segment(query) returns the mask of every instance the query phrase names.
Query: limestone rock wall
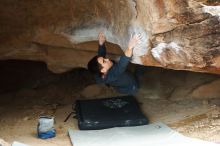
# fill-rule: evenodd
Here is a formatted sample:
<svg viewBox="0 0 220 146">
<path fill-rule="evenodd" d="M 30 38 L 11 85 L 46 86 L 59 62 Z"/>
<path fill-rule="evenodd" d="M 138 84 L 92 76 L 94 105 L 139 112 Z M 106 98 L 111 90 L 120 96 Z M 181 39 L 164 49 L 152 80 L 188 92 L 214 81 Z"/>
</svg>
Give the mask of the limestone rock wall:
<svg viewBox="0 0 220 146">
<path fill-rule="evenodd" d="M 97 48 L 97 36 L 99 31 L 104 31 L 107 37 L 108 42 L 107 46 L 110 57 L 118 57 L 127 46 L 127 43 L 131 34 L 136 33 L 141 33 L 143 38 L 139 48 L 135 48 L 132 62 L 148 66 L 156 66 L 178 70 L 189 70 L 199 72 L 206 72 L 220 74 L 220 2 L 217 0 L 119 0 L 58 0 L 31 0 L 27 1 L 23 0 L 0 0 L 0 60 L 15 59 L 44 61 L 50 70 L 57 73 L 64 72 L 76 67 L 85 67 L 89 59 L 96 54 Z"/>
</svg>

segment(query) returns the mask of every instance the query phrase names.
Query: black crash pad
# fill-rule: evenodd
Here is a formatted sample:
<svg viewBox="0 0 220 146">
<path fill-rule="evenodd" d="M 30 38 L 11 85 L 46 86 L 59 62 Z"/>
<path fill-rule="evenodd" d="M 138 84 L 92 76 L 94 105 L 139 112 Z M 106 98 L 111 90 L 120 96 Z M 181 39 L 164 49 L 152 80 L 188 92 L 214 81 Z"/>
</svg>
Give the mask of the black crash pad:
<svg viewBox="0 0 220 146">
<path fill-rule="evenodd" d="M 77 99 L 75 108 L 78 121 L 78 125 L 80 130 L 95 130 L 109 128 L 116 127 L 120 127 L 135 126 L 148 124 L 148 120 L 142 113 L 135 98 L 132 96 L 123 96 L 121 97 L 116 97 L 100 99 L 84 100 L 78 100 Z"/>
</svg>

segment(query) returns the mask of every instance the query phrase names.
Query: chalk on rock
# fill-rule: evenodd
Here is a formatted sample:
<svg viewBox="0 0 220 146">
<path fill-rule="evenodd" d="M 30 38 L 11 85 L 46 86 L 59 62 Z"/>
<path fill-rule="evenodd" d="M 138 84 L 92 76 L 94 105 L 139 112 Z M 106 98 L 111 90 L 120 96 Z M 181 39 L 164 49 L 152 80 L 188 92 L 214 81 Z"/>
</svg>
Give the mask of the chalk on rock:
<svg viewBox="0 0 220 146">
<path fill-rule="evenodd" d="M 145 30 L 141 27 L 136 24 L 133 24 L 129 29 L 129 34 L 131 35 L 135 35 L 136 33 L 136 35 L 140 34 L 141 35 L 141 39 L 137 46 L 134 48 L 133 53 L 132 59 L 131 62 L 133 63 L 140 64 L 144 64 L 141 61 L 140 57 L 146 54 L 147 54 L 148 51 L 149 41 L 148 42 L 149 38 Z"/>
</svg>

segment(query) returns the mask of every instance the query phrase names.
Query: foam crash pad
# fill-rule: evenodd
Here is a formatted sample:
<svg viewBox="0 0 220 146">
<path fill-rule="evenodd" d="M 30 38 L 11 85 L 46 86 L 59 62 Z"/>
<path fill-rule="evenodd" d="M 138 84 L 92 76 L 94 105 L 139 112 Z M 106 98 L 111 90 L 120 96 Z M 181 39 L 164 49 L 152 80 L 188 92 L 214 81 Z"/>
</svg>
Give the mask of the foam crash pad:
<svg viewBox="0 0 220 146">
<path fill-rule="evenodd" d="M 75 108 L 78 121 L 78 125 L 80 130 L 93 130 L 109 128 L 116 127 L 120 127 L 135 126 L 148 124 L 148 120 L 143 114 L 140 109 L 136 100 L 133 96 L 124 96 L 120 97 L 116 97 L 100 99 L 81 100 L 77 100 Z"/>
<path fill-rule="evenodd" d="M 30 146 L 16 141 L 14 141 L 11 146 Z"/>
<path fill-rule="evenodd" d="M 214 143 L 197 139 L 187 137 L 173 130 L 164 124 L 159 122 L 158 123 L 154 123 L 152 124 L 139 126 L 129 127 L 118 127 L 106 129 L 98 130 L 75 130 L 69 129 L 69 134 L 72 144 L 72 145 L 77 146 L 218 146 L 220 145 Z"/>
</svg>

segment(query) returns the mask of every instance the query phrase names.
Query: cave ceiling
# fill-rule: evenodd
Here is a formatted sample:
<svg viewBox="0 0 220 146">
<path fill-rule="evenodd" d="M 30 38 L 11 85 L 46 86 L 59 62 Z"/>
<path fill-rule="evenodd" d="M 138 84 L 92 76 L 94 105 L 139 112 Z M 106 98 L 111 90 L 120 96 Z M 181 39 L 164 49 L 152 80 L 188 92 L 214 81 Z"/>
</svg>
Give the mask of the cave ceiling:
<svg viewBox="0 0 220 146">
<path fill-rule="evenodd" d="M 129 39 L 132 34 L 139 33 L 142 35 L 142 42 L 139 47 L 134 49 L 134 54 L 131 62 L 147 66 L 154 66 L 178 70 L 186 70 L 198 72 L 204 72 L 220 74 L 220 4 L 219 0 L 127 0 L 46 0 L 0 0 L 0 58 L 1 60 L 16 59 L 41 61 L 45 62 L 50 70 L 57 73 L 65 72 L 75 67 L 85 67 L 87 63 L 93 56 L 97 54 L 97 36 L 100 31 L 104 32 L 108 41 L 107 45 L 109 56 L 113 58 L 122 54 L 124 49 L 126 49 Z"/>
</svg>

